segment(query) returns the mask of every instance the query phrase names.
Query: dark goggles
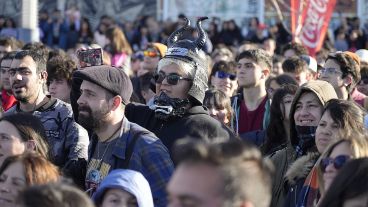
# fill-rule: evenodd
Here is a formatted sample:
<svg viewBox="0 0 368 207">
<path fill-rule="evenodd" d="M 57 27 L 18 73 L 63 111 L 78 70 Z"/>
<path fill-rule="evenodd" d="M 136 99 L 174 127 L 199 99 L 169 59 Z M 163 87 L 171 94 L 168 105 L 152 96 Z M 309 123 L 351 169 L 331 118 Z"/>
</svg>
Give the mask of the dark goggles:
<svg viewBox="0 0 368 207">
<path fill-rule="evenodd" d="M 215 77 L 222 79 L 229 78 L 231 80 L 236 80 L 236 75 L 230 74 L 222 71 L 218 71 L 215 73 Z"/>
<path fill-rule="evenodd" d="M 154 79 L 156 83 L 161 84 L 166 77 L 166 79 L 168 84 L 173 85 L 177 85 L 180 80 L 184 80 L 191 81 L 193 80 L 189 78 L 185 78 L 177 74 L 173 73 L 171 73 L 167 75 L 163 73 L 159 73 L 154 75 Z"/>
<path fill-rule="evenodd" d="M 322 172 L 325 172 L 328 165 L 333 164 L 335 169 L 337 170 L 341 169 L 344 165 L 350 158 L 350 156 L 346 155 L 340 155 L 335 158 L 326 158 L 322 159 L 320 165 Z"/>
</svg>

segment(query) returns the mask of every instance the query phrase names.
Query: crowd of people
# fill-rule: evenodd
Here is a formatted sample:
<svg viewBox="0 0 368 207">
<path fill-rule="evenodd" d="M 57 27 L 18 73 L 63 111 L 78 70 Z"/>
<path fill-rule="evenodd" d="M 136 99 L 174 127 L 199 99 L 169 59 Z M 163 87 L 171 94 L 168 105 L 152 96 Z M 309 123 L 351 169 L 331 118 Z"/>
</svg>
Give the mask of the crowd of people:
<svg viewBox="0 0 368 207">
<path fill-rule="evenodd" d="M 180 207 L 197 206 L 225 207 L 236 206 L 278 207 L 285 206 L 301 207 L 348 206 L 368 206 L 368 132 L 368 52 L 365 37 L 359 37 L 361 41 L 342 43 L 341 33 L 358 31 L 364 36 L 364 31 L 356 27 L 356 21 L 349 27 L 343 24 L 337 29 L 335 45 L 328 38 L 316 57 L 309 56 L 307 49 L 299 43 L 291 41 L 290 35 L 281 23 L 269 28 L 253 18 L 245 33 L 232 21 L 224 21 L 220 32 L 218 28 L 218 19 L 211 19 L 207 32 L 203 27 L 206 17 L 198 18 L 194 28 L 190 27 L 190 21 L 182 14 L 177 22 L 160 27 L 153 17 L 144 17 L 135 24 L 119 24 L 111 17 L 103 15 L 94 34 L 88 21 L 75 10 L 66 12 L 66 18 L 56 9 L 50 17 L 44 10 L 40 14 L 41 42 L 22 43 L 0 22 L 0 71 L 1 99 L 0 138 L 0 205 L 5 207 L 64 206 L 92 207 L 133 206 L 145 207 L 160 206 Z M 84 62 L 78 54 L 96 49 L 101 51 L 101 64 Z"/>
</svg>

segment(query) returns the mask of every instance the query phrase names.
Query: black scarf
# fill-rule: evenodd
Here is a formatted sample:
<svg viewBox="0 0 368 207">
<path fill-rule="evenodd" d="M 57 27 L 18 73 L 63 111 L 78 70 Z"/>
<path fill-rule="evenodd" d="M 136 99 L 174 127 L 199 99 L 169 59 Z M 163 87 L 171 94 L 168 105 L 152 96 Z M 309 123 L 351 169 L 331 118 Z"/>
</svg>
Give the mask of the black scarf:
<svg viewBox="0 0 368 207">
<path fill-rule="evenodd" d="M 154 104 L 150 108 L 154 110 L 155 110 L 155 117 L 161 120 L 165 120 L 165 121 L 174 119 L 180 117 L 182 117 L 186 112 L 186 108 L 189 104 L 190 103 L 189 99 L 185 99 L 171 98 L 165 93 L 161 92 L 162 93 L 158 96 L 154 98 Z"/>
<path fill-rule="evenodd" d="M 318 126 L 300 126 L 296 125 L 296 129 L 298 138 L 298 144 L 296 147 L 296 153 L 297 157 L 299 157 L 303 155 L 310 149 L 315 146 L 315 134 L 317 127 Z"/>
</svg>

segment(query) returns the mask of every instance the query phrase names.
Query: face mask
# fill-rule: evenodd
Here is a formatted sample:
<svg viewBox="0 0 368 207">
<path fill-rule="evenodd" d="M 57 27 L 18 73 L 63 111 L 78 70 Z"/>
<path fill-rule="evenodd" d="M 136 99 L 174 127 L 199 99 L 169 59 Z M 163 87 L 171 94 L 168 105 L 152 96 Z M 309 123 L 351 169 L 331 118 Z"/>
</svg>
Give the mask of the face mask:
<svg viewBox="0 0 368 207">
<path fill-rule="evenodd" d="M 167 120 L 178 117 L 182 117 L 185 113 L 186 112 L 186 108 L 190 102 L 188 101 L 190 100 L 186 99 L 170 98 L 166 93 L 162 92 L 160 95 L 154 98 L 154 105 L 151 105 L 150 108 L 151 109 L 155 111 L 155 117 L 161 120 Z"/>
<path fill-rule="evenodd" d="M 317 127 L 318 126 L 298 126 L 297 124 L 296 128 L 298 139 L 299 140 L 298 144 L 296 148 L 297 157 L 304 155 L 306 151 L 315 146 L 315 134 Z"/>
</svg>

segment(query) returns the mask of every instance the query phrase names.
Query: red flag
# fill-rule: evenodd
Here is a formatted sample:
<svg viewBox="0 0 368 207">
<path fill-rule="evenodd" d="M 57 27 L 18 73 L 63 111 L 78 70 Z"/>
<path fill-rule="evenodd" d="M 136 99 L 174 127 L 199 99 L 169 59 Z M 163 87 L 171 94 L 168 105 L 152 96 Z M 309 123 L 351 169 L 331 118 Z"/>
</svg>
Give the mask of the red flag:
<svg viewBox="0 0 368 207">
<path fill-rule="evenodd" d="M 322 46 L 324 38 L 326 34 L 331 16 L 335 6 L 336 0 L 306 0 L 302 1 L 296 0 L 290 0 L 292 10 L 291 17 L 292 27 L 291 25 L 294 41 L 299 41 L 309 50 L 309 55 L 314 56 L 317 51 L 319 51 Z M 297 17 L 301 17 L 301 21 L 297 21 Z M 302 9 L 302 14 L 299 13 L 300 9 Z"/>
</svg>

